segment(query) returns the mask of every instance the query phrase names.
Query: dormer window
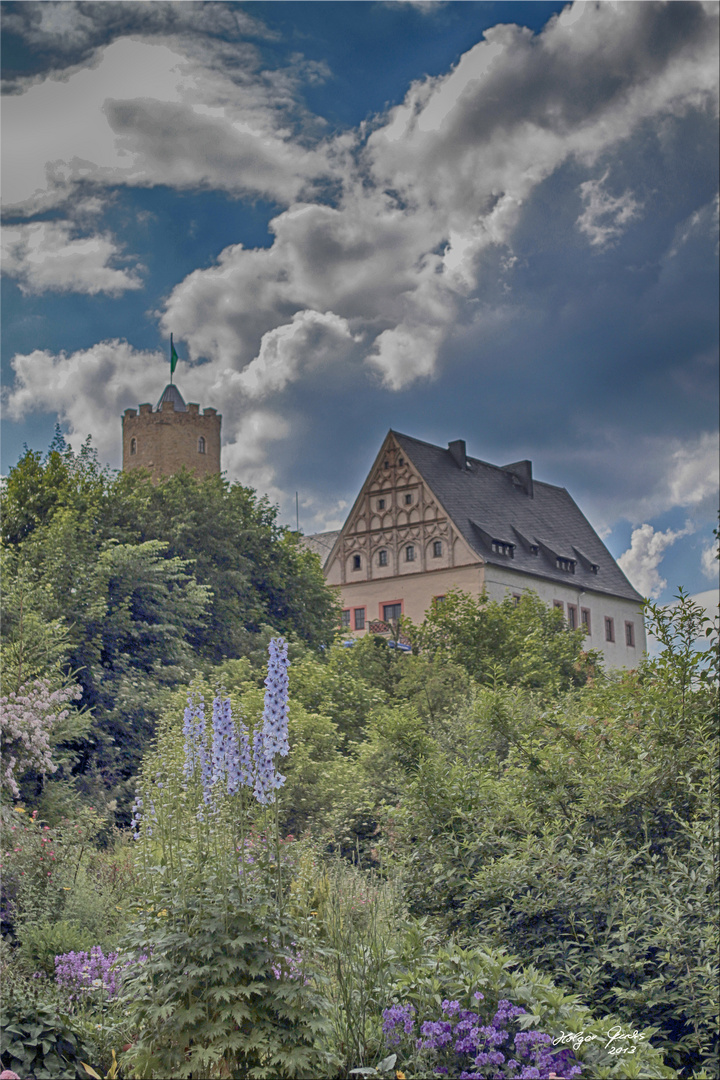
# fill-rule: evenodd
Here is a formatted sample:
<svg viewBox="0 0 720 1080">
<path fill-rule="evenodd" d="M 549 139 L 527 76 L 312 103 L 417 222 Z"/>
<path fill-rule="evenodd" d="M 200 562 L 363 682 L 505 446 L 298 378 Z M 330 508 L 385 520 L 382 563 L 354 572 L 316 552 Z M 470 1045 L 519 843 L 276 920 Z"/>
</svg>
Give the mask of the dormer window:
<svg viewBox="0 0 720 1080">
<path fill-rule="evenodd" d="M 357 570 L 361 569 L 361 557 L 358 553 L 353 556 L 353 570 Z"/>
<path fill-rule="evenodd" d="M 198 439 L 198 453 L 204 455 L 206 452 L 206 439 L 201 435 Z"/>
<path fill-rule="evenodd" d="M 386 502 L 384 498 L 382 498 L 378 500 L 378 509 L 380 510 L 384 510 L 385 508 Z"/>
<path fill-rule="evenodd" d="M 494 553 L 502 555 L 506 557 L 512 558 L 514 553 L 514 544 L 499 540 L 493 540 L 491 546 Z"/>
<path fill-rule="evenodd" d="M 567 573 L 575 573 L 575 560 L 559 556 L 556 556 L 556 564 L 557 568 Z"/>
<path fill-rule="evenodd" d="M 530 547 L 530 554 L 534 556 L 538 556 L 539 554 L 539 546 L 535 544 L 531 544 Z"/>
<path fill-rule="evenodd" d="M 135 455 L 137 451 L 137 438 L 133 437 L 130 442 L 130 454 Z"/>
<path fill-rule="evenodd" d="M 382 548 L 378 553 L 378 566 L 384 567 L 388 565 L 387 550 Z"/>
</svg>

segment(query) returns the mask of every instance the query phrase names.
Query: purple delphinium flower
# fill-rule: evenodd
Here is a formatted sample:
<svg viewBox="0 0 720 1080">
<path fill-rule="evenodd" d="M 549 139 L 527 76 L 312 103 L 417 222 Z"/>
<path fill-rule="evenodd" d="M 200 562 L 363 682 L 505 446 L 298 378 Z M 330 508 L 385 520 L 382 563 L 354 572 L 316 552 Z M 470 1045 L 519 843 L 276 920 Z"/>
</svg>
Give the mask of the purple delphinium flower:
<svg viewBox="0 0 720 1080">
<path fill-rule="evenodd" d="M 393 1005 L 383 1011 L 383 1022 L 382 1029 L 389 1045 L 398 1045 L 401 1037 L 397 1029 L 401 1024 L 406 1034 L 413 1033 L 415 1008 L 410 1004 L 403 1005 Z"/>
<path fill-rule="evenodd" d="M 266 691 L 264 700 L 263 721 L 263 737 L 266 754 L 271 756 L 278 752 L 282 757 L 289 753 L 288 730 L 288 662 L 287 658 L 288 648 L 287 642 L 281 637 L 271 639 L 268 648 L 269 653 L 268 672 L 265 682 Z"/>
</svg>

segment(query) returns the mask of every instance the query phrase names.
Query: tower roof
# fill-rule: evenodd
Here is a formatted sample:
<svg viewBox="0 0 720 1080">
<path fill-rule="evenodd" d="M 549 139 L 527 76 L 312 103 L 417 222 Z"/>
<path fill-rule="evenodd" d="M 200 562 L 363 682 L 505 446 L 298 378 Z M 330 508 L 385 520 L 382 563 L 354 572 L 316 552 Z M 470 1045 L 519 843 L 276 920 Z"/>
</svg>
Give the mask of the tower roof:
<svg viewBox="0 0 720 1080">
<path fill-rule="evenodd" d="M 177 387 L 173 384 L 168 384 L 165 388 L 160 398 L 156 407 L 156 411 L 160 409 L 163 403 L 168 402 L 172 402 L 175 410 L 179 412 L 187 412 L 187 406 Z"/>
</svg>

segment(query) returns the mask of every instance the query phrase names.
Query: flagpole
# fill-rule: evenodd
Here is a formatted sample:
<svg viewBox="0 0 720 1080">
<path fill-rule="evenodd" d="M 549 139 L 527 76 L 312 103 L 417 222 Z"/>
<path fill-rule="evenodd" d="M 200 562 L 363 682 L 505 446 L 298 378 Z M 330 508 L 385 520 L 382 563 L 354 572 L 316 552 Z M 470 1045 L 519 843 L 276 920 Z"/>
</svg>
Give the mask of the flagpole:
<svg viewBox="0 0 720 1080">
<path fill-rule="evenodd" d="M 173 336 L 171 332 L 171 337 L 170 342 L 171 346 L 170 357 L 170 364 L 171 368 L 170 377 L 170 385 L 173 385 L 173 367 L 172 363 L 173 343 Z"/>
</svg>

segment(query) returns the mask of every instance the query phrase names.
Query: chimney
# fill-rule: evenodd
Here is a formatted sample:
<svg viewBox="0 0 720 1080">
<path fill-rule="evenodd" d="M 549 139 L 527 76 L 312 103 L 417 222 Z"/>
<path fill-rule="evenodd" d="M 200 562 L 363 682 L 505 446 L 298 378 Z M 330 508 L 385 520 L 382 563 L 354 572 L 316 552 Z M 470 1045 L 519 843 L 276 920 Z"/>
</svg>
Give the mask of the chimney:
<svg viewBox="0 0 720 1080">
<path fill-rule="evenodd" d="M 502 466 L 502 469 L 512 475 L 515 485 L 522 488 L 529 497 L 533 497 L 532 462 L 528 459 Z"/>
<path fill-rule="evenodd" d="M 448 449 L 459 469 L 465 470 L 467 465 L 466 456 L 466 445 L 464 440 L 460 439 L 448 443 Z"/>
</svg>

